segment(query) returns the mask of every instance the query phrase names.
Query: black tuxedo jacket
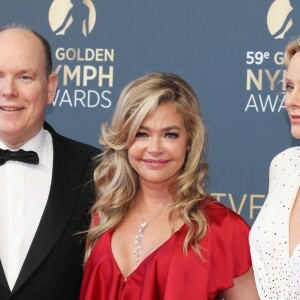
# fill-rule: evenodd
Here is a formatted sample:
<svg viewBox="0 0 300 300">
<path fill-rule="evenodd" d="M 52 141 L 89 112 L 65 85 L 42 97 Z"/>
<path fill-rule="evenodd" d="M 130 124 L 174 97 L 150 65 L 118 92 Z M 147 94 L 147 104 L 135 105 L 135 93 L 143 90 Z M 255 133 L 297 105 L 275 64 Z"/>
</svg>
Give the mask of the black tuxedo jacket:
<svg viewBox="0 0 300 300">
<path fill-rule="evenodd" d="M 46 122 L 44 126 L 51 134 L 53 139 L 54 155 L 52 181 L 48 200 L 38 228 L 15 285 L 10 292 L 1 263 L 0 267 L 0 300 L 78 300 L 82 274 L 82 264 L 85 242 L 83 234 L 77 233 L 88 228 L 89 222 L 88 212 L 95 198 L 94 186 L 91 180 L 93 168 L 92 157 L 99 153 L 96 148 L 71 140 L 56 133 Z"/>
</svg>

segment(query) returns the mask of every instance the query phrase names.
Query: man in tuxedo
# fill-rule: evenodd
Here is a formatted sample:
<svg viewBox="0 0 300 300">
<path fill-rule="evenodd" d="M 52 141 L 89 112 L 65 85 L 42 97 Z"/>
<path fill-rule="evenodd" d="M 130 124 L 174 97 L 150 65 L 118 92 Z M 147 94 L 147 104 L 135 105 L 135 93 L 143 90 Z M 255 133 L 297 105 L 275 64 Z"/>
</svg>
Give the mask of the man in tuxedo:
<svg viewBox="0 0 300 300">
<path fill-rule="evenodd" d="M 85 244 L 83 231 L 89 227 L 88 213 L 94 199 L 92 179 L 92 157 L 98 153 L 97 149 L 59 135 L 44 120 L 46 107 L 54 100 L 59 78 L 52 71 L 51 49 L 47 41 L 40 35 L 30 29 L 19 26 L 11 26 L 0 29 L 0 261 L 0 300 L 74 300 L 78 299 L 82 275 L 82 263 Z"/>
</svg>

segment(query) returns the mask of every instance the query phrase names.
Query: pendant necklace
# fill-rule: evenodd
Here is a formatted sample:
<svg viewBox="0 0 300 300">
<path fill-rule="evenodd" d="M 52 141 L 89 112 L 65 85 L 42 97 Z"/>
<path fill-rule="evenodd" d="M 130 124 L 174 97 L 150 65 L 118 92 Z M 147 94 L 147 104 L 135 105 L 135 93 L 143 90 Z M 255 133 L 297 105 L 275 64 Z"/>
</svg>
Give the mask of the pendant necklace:
<svg viewBox="0 0 300 300">
<path fill-rule="evenodd" d="M 169 208 L 170 208 L 170 205 L 166 205 L 163 209 L 147 221 L 144 218 L 142 214 L 140 203 L 139 204 L 138 206 L 142 222 L 138 230 L 138 232 L 136 236 L 135 237 L 135 247 L 133 252 L 134 254 L 135 262 L 138 263 L 139 261 L 139 253 L 142 248 L 141 243 L 141 242 L 144 237 L 144 231 L 149 224 L 158 217 L 162 214 Z"/>
</svg>

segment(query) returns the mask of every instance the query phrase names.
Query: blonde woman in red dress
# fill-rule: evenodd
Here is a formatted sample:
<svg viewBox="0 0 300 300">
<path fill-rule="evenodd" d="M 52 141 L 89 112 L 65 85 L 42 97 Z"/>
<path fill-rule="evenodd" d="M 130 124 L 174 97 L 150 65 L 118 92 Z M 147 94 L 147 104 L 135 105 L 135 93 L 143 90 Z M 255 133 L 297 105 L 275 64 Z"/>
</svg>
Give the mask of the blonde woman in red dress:
<svg viewBox="0 0 300 300">
<path fill-rule="evenodd" d="M 104 148 L 95 173 L 95 181 L 98 191 L 98 197 L 91 213 L 93 222 L 88 233 L 84 278 L 82 284 L 80 300 L 143 300 L 222 299 L 241 300 L 258 299 L 252 271 L 248 242 L 249 227 L 240 216 L 207 195 L 203 189 L 207 168 L 203 155 L 206 139 L 206 132 L 199 110 L 197 97 L 188 83 L 176 74 L 152 73 L 130 83 L 122 92 L 111 124 L 103 124 L 100 142 Z"/>
</svg>

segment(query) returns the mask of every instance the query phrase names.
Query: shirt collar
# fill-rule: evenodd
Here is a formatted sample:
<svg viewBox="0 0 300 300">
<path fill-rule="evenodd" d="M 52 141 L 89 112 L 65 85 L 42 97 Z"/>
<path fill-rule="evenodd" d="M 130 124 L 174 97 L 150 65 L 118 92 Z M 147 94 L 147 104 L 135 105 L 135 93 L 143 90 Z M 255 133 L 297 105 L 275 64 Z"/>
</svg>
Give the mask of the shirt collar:
<svg viewBox="0 0 300 300">
<path fill-rule="evenodd" d="M 5 149 L 3 150 L 8 149 L 14 151 L 21 149 L 25 150 L 26 151 L 34 151 L 38 154 L 40 163 L 41 164 L 49 165 L 48 157 L 53 155 L 52 138 L 51 134 L 46 130 L 43 128 L 41 128 L 37 135 L 35 135 L 32 139 L 28 141 L 24 144 L 18 149 L 9 149 L 1 140 L 0 143 L 0 148 Z"/>
</svg>

